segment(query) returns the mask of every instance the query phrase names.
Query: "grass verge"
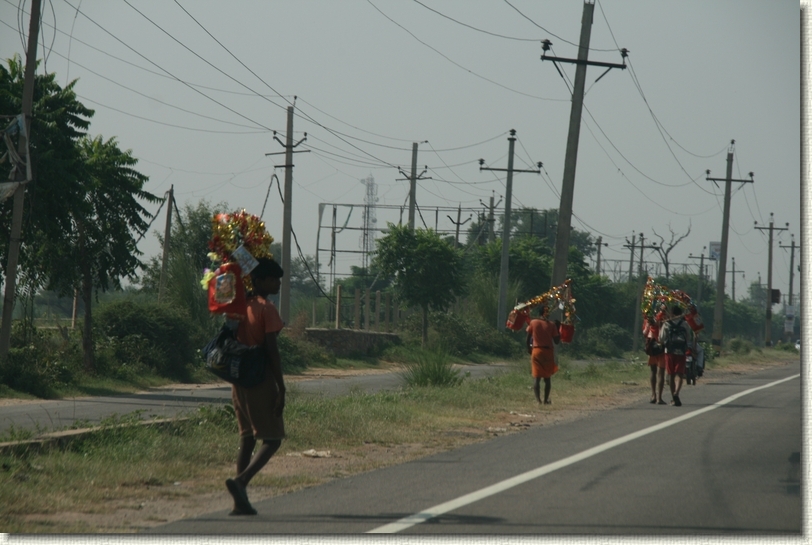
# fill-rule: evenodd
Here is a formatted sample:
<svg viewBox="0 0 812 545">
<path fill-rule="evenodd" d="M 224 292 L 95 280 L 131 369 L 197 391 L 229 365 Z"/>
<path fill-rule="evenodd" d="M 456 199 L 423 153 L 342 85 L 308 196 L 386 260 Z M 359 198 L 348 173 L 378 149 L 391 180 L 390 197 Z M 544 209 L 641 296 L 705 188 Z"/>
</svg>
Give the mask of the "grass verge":
<svg viewBox="0 0 812 545">
<path fill-rule="evenodd" d="M 375 394 L 359 392 L 336 398 L 318 398 L 300 395 L 292 387 L 285 416 L 288 435 L 280 451 L 250 485 L 251 498 L 256 501 L 355 473 L 389 465 L 534 426 L 575 418 L 589 412 L 646 398 L 648 391 L 648 368 L 640 360 L 616 361 L 600 365 L 573 366 L 565 362 L 553 381 L 552 406 L 539 407 L 533 398 L 525 359 L 510 365 L 503 374 L 479 380 L 466 380 L 451 388 L 417 387 Z M 230 405 L 202 406 L 182 420 L 165 426 L 129 426 L 140 414 L 106 420 L 103 429 L 63 445 L 0 453 L 0 529 L 12 533 L 85 533 L 130 532 L 180 518 L 230 507 L 222 482 L 232 474 L 237 445 L 237 429 Z M 778 358 L 754 354 L 734 360 L 715 359 L 705 375 L 735 364 L 756 367 Z M 302 451 L 330 451 L 330 459 L 301 458 Z"/>
</svg>

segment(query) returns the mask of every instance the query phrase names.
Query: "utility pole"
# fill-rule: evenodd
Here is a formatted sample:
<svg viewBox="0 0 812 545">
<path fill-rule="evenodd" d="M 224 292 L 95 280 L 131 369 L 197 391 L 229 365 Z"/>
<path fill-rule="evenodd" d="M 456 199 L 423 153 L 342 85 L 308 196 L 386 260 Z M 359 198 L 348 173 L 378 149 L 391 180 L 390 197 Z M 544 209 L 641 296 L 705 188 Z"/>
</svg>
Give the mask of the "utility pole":
<svg viewBox="0 0 812 545">
<path fill-rule="evenodd" d="M 492 195 L 490 198 L 489 205 L 487 205 L 480 200 L 480 204 L 488 208 L 488 214 L 487 218 L 488 226 L 488 242 L 491 243 L 495 241 L 494 214 L 495 206 L 498 206 L 502 201 L 501 196 L 499 200 L 496 204 L 494 203 L 495 197 L 495 192 L 492 191 Z"/>
<path fill-rule="evenodd" d="M 291 230 L 292 206 L 292 185 L 293 153 L 307 152 L 311 150 L 293 150 L 308 138 L 305 132 L 303 138 L 294 144 L 293 139 L 293 117 L 296 96 L 293 105 L 287 107 L 287 125 L 286 140 L 284 144 L 276 135 L 276 131 L 273 131 L 273 138 L 285 148 L 284 152 L 267 153 L 266 156 L 285 153 L 285 168 L 282 246 L 282 261 L 281 265 L 285 273 L 282 278 L 280 290 L 280 316 L 285 323 L 289 322 L 290 314 Z"/>
<path fill-rule="evenodd" d="M 32 0 L 22 102 L 22 126 L 20 127 L 17 154 L 23 164 L 17 165 L 11 170 L 10 176 L 18 184 L 14 192 L 11 230 L 9 242 L 9 252 L 6 270 L 4 300 L 2 319 L 0 326 L 0 361 L 5 362 L 10 344 L 11 325 L 16 289 L 16 278 L 21 242 L 25 185 L 32 180 L 28 145 L 31 125 L 35 77 L 37 45 L 40 23 L 40 0 Z"/>
<path fill-rule="evenodd" d="M 707 247 L 703 246 L 702 252 L 699 257 L 700 261 L 699 275 L 698 279 L 697 300 L 701 302 L 702 298 L 702 289 L 704 282 L 705 273 L 704 264 L 704 253 Z M 688 258 L 695 259 L 698 257 L 689 254 Z"/>
<path fill-rule="evenodd" d="M 732 301 L 736 302 L 735 287 L 735 278 L 736 272 L 742 272 L 742 276 L 744 279 L 744 274 L 742 270 L 736 271 L 735 264 L 735 258 L 736 257 L 732 258 L 732 269 L 733 270 L 729 271 L 732 275 Z"/>
<path fill-rule="evenodd" d="M 774 228 L 773 213 L 771 213 L 769 227 L 759 227 L 755 221 L 755 229 L 764 230 L 769 230 L 768 255 L 768 277 L 766 313 L 765 336 L 765 345 L 769 347 L 772 346 L 771 335 L 771 325 L 773 298 L 772 293 L 772 272 L 773 250 L 773 232 L 788 230 L 788 222 L 785 228 Z"/>
<path fill-rule="evenodd" d="M 641 314 L 640 310 L 642 302 L 642 295 L 645 285 L 645 281 L 643 271 L 644 256 L 643 255 L 645 249 L 655 249 L 659 247 L 655 244 L 649 245 L 645 245 L 644 234 L 640 232 L 639 237 L 640 257 L 638 271 L 639 283 L 637 291 L 637 302 L 635 310 L 635 318 L 633 336 L 633 351 L 636 352 L 638 348 L 639 337 L 641 332 Z"/>
<path fill-rule="evenodd" d="M 563 176 L 553 269 L 551 286 L 561 285 L 566 278 L 574 187 L 581 119 L 587 65 L 607 67 L 606 71 L 596 79 L 596 83 L 612 68 L 626 69 L 625 58 L 628 52 L 625 48 L 620 51 L 624 64 L 617 64 L 589 61 L 588 56 L 594 7 L 594 3 L 585 2 L 582 16 L 580 40 L 577 59 L 569 59 L 545 55 L 551 48 L 552 43 L 548 40 L 542 41 L 543 53 L 540 60 L 552 60 L 559 73 L 563 75 L 556 62 L 576 63 L 576 69 Z"/>
<path fill-rule="evenodd" d="M 710 178 L 710 170 L 706 171 L 706 180 L 716 182 L 725 182 L 725 192 L 723 214 L 723 221 L 720 254 L 718 264 L 716 297 L 714 311 L 714 321 L 712 335 L 712 345 L 717 351 L 721 351 L 723 332 L 724 298 L 725 292 L 727 251 L 731 196 L 731 188 L 732 182 L 743 183 L 753 183 L 753 172 L 749 172 L 750 180 L 732 180 L 733 155 L 735 140 L 731 140 L 731 144 L 727 156 L 726 179 Z"/>
<path fill-rule="evenodd" d="M 791 233 L 791 245 L 789 246 L 779 244 L 779 248 L 790 248 L 791 250 L 790 268 L 789 272 L 790 276 L 789 279 L 789 293 L 788 298 L 789 300 L 788 307 L 791 311 L 794 323 L 794 318 L 797 314 L 793 305 L 793 295 L 794 273 L 794 255 L 796 246 L 794 240 L 794 235 Z M 791 341 L 793 331 L 785 331 L 786 341 Z M 787 314 L 785 311 L 785 320 L 788 318 Z"/>
<path fill-rule="evenodd" d="M 171 185 L 166 197 L 167 210 L 166 217 L 164 239 L 161 271 L 158 295 L 158 302 L 162 301 L 165 288 L 167 264 L 168 264 L 171 240 L 171 233 L 173 202 L 173 185 Z"/>
<path fill-rule="evenodd" d="M 513 168 L 514 159 L 515 135 L 516 131 L 511 128 L 509 139 L 508 169 L 504 169 L 484 167 L 484 159 L 479 159 L 480 167 L 480 171 L 484 170 L 495 171 L 507 171 L 505 202 L 505 216 L 503 224 L 502 247 L 500 273 L 500 282 L 499 299 L 497 311 L 497 330 L 505 327 L 506 320 L 507 292 L 509 265 L 509 245 L 512 192 L 512 177 L 514 172 L 527 172 L 540 174 L 541 162 L 537 163 L 540 170 L 521 170 Z"/>
<path fill-rule="evenodd" d="M 405 176 L 410 181 L 409 202 L 409 229 L 414 231 L 415 219 L 416 195 L 416 183 L 418 180 L 433 179 L 429 177 L 424 179 L 423 175 L 427 170 L 427 165 L 424 169 L 423 172 L 418 175 L 416 171 L 417 169 L 417 158 L 418 142 L 413 142 L 411 168 L 411 174 L 407 174 L 398 168 L 399 172 Z M 404 179 L 398 179 L 399 182 Z"/>
<path fill-rule="evenodd" d="M 602 272 L 601 267 L 601 246 L 607 246 L 608 248 L 608 243 L 602 243 L 602 236 L 599 236 L 596 243 L 597 250 L 597 254 L 596 273 L 600 276 Z"/>
<path fill-rule="evenodd" d="M 635 237 L 634 230 L 630 241 L 626 239 L 627 244 L 624 245 L 624 247 L 630 248 L 631 252 L 630 254 L 629 269 L 629 282 L 633 281 L 633 266 L 635 247 Z"/>
<path fill-rule="evenodd" d="M 460 221 L 461 217 L 461 204 L 458 204 L 457 220 L 455 221 L 448 214 L 447 216 L 452 223 L 456 226 L 455 235 L 455 249 L 459 244 L 459 236 L 460 226 L 466 223 L 471 220 L 472 215 L 470 213 L 468 218 L 463 222 Z"/>
</svg>

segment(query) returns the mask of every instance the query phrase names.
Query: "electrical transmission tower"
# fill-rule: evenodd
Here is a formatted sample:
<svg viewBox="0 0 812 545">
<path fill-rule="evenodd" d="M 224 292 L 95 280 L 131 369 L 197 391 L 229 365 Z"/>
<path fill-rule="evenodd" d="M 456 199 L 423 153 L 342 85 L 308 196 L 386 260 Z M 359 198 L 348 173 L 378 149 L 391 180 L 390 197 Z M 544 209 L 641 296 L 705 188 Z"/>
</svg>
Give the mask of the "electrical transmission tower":
<svg viewBox="0 0 812 545">
<path fill-rule="evenodd" d="M 360 245 L 363 252 L 362 257 L 362 267 L 368 270 L 370 257 L 375 250 L 375 237 L 377 220 L 375 208 L 378 201 L 377 192 L 377 185 L 372 175 L 359 181 L 366 186 L 366 190 L 362 220 L 363 220 L 363 228 Z"/>
</svg>

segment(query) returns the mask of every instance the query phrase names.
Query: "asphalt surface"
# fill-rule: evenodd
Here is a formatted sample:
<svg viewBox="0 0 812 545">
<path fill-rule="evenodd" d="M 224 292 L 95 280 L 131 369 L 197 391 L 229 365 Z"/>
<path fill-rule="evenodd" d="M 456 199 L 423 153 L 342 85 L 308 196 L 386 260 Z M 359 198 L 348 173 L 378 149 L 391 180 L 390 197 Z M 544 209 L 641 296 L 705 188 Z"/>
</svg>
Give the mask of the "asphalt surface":
<svg viewBox="0 0 812 545">
<path fill-rule="evenodd" d="M 196 387 L 179 387 L 175 389 L 158 388 L 141 393 L 81 398 L 68 400 L 42 401 L 0 405 L 0 435 L 6 434 L 12 429 L 52 431 L 68 428 L 77 424 L 95 425 L 113 415 L 126 415 L 140 410 L 142 419 L 172 417 L 191 411 L 203 404 L 231 403 L 231 386 L 225 383 L 218 385 L 200 385 Z M 402 379 L 397 372 L 340 377 L 308 378 L 289 377 L 286 385 L 291 392 L 307 395 L 334 396 L 343 395 L 357 389 L 367 392 L 396 389 L 402 387 Z M 472 378 L 479 378 L 503 371 L 506 365 L 494 364 L 478 364 L 457 367 Z M 326 374 L 330 373 L 330 369 L 325 369 Z"/>
<path fill-rule="evenodd" d="M 594 414 L 573 422 L 534 428 L 393 467 L 336 480 L 317 487 L 256 502 L 257 517 L 228 517 L 227 509 L 157 527 L 151 533 L 208 535 L 217 534 L 357 534 L 375 531 L 411 534 L 649 535 L 800 536 L 802 528 L 801 440 L 802 436 L 800 361 L 754 374 L 732 376 L 728 381 L 685 387 L 682 407 L 650 405 L 646 402 Z"/>
</svg>

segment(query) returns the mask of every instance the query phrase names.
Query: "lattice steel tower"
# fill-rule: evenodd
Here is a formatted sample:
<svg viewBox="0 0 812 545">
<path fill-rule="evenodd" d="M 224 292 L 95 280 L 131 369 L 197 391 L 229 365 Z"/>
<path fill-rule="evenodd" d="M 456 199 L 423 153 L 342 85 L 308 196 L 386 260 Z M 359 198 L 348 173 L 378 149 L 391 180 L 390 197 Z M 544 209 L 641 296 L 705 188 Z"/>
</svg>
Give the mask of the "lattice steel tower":
<svg viewBox="0 0 812 545">
<path fill-rule="evenodd" d="M 363 231 L 360 242 L 360 246 L 363 252 L 362 257 L 362 267 L 367 270 L 369 266 L 370 257 L 375 250 L 375 237 L 377 220 L 376 218 L 375 205 L 378 201 L 377 192 L 377 185 L 372 175 L 359 181 L 366 186 L 366 193 L 364 201 L 364 206 L 362 218 L 363 222 Z"/>
</svg>

